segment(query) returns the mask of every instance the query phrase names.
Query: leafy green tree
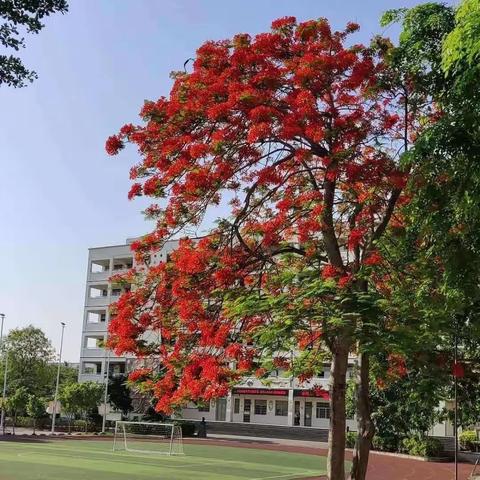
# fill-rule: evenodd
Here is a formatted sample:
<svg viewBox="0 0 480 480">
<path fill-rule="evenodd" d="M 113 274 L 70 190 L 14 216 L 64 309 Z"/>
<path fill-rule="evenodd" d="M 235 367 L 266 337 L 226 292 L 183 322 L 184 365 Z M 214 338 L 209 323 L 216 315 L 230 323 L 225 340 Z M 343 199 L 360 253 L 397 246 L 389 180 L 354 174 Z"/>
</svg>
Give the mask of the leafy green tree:
<svg viewBox="0 0 480 480">
<path fill-rule="evenodd" d="M 24 328 L 11 330 L 5 339 L 4 347 L 8 354 L 8 385 L 10 389 L 15 389 L 19 387 L 25 387 L 30 394 L 34 394 L 40 396 L 47 396 L 53 392 L 55 380 L 56 370 L 51 363 L 54 359 L 54 351 L 50 341 L 45 335 L 42 330 L 31 325 Z M 4 364 L 0 368 L 0 372 L 3 379 L 3 372 Z"/>
<path fill-rule="evenodd" d="M 125 375 L 114 376 L 109 382 L 108 391 L 108 400 L 116 409 L 121 411 L 125 416 L 133 409 L 131 396 L 130 393 L 130 389 L 127 384 L 127 376 Z"/>
<path fill-rule="evenodd" d="M 436 110 L 436 121 L 424 127 L 404 161 L 412 171 L 410 186 L 411 201 L 403 210 L 404 228 L 389 232 L 383 242 L 383 252 L 397 273 L 381 272 L 390 275 L 391 296 L 388 307 L 389 314 L 396 322 L 395 342 L 400 350 L 406 350 L 418 357 L 435 355 L 444 366 L 436 372 L 447 389 L 446 398 L 452 398 L 451 386 L 454 342 L 458 342 L 461 367 L 455 366 L 457 376 L 459 367 L 466 372 L 459 379 L 460 422 L 465 425 L 477 422 L 479 413 L 476 393 L 478 384 L 478 353 L 480 346 L 480 318 L 478 314 L 480 294 L 480 170 L 477 165 L 480 154 L 480 101 L 479 68 L 480 1 L 465 0 L 455 9 L 440 4 L 430 3 L 407 10 L 392 12 L 387 20 L 401 22 L 403 31 L 392 61 L 400 69 L 406 63 L 413 72 L 425 71 L 431 81 L 420 83 Z"/>
<path fill-rule="evenodd" d="M 76 415 L 80 415 L 85 421 L 85 431 L 87 431 L 87 422 L 89 412 L 96 408 L 101 401 L 103 390 L 102 385 L 92 382 L 86 382 L 82 383 L 73 383 L 65 385 L 61 392 L 59 397 L 63 410 L 69 418 L 69 429 L 70 431 L 71 421 Z"/>
<path fill-rule="evenodd" d="M 76 383 L 78 380 L 78 369 L 69 365 L 68 362 L 63 362 L 60 368 L 60 374 L 59 385 L 61 386 L 72 383 Z M 53 382 L 50 387 L 50 391 L 53 393 L 55 389 L 56 377 L 58 366 L 57 364 L 51 364 L 50 367 L 54 373 L 54 378 Z"/>
<path fill-rule="evenodd" d="M 36 430 L 36 425 L 37 419 L 45 415 L 46 409 L 45 410 L 46 403 L 44 399 L 33 395 L 29 395 L 28 400 L 26 406 L 26 412 L 33 420 L 33 433 L 35 436 Z"/>
<path fill-rule="evenodd" d="M 6 402 L 6 408 L 12 419 L 13 434 L 15 434 L 16 421 L 18 414 L 25 411 L 28 400 L 28 390 L 24 387 L 20 387 L 14 390 L 12 394 L 7 397 Z"/>
<path fill-rule="evenodd" d="M 68 9 L 68 5 L 66 0 L 23 0 L 19 1 L 3 0 L 0 3 L 0 43 L 6 49 L 11 49 L 18 52 L 20 49 L 25 47 L 25 40 L 22 34 L 27 33 L 38 34 L 45 26 L 41 20 L 56 12 L 65 13 Z M 32 82 L 37 76 L 36 72 L 27 69 L 24 65 L 19 57 L 12 55 L 0 55 L 0 85 L 12 86 L 17 88 L 26 86 L 28 82 Z"/>
</svg>

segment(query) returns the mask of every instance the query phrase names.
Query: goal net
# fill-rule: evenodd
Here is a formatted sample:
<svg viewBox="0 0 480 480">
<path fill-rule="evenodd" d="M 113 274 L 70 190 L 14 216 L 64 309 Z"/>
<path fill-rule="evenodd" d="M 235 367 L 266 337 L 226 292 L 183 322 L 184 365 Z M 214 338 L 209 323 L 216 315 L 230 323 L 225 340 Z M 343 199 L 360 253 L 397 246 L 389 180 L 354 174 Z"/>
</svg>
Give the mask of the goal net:
<svg viewBox="0 0 480 480">
<path fill-rule="evenodd" d="M 182 431 L 180 426 L 172 424 L 162 423 L 116 421 L 113 445 L 113 451 L 123 451 L 153 454 L 174 455 L 184 455 L 183 445 Z"/>
</svg>

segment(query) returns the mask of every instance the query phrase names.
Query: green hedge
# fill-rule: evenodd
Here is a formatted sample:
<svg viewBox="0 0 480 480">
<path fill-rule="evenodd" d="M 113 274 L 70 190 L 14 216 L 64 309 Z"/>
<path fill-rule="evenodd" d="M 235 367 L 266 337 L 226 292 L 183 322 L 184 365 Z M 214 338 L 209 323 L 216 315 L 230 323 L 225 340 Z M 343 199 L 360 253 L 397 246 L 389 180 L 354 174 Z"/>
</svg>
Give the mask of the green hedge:
<svg viewBox="0 0 480 480">
<path fill-rule="evenodd" d="M 463 431 L 459 436 L 459 443 L 462 449 L 467 450 L 474 451 L 475 449 L 476 444 L 478 441 L 478 437 L 476 431 Z"/>
<path fill-rule="evenodd" d="M 375 435 L 372 440 L 372 448 L 375 450 L 389 452 L 398 452 L 400 449 L 400 438 L 393 436 L 383 436 Z"/>
<path fill-rule="evenodd" d="M 357 432 L 351 431 L 350 431 L 346 433 L 346 447 L 349 448 L 354 448 L 355 446 L 358 435 Z"/>
<path fill-rule="evenodd" d="M 182 421 L 176 420 L 174 423 L 181 426 L 182 432 L 182 436 L 185 437 L 190 437 L 194 436 L 195 432 L 195 423 L 190 421 Z"/>
<path fill-rule="evenodd" d="M 442 454 L 443 448 L 441 443 L 438 439 L 430 437 L 411 437 L 403 440 L 402 444 L 403 448 L 408 454 L 417 456 L 426 457 L 438 457 Z"/>
<path fill-rule="evenodd" d="M 33 428 L 34 420 L 30 417 L 17 417 L 16 422 L 16 427 Z M 36 428 L 41 429 L 48 428 L 51 424 L 51 419 L 48 417 L 43 417 L 36 420 Z M 13 420 L 14 419 L 9 419 L 7 424 L 11 425 Z"/>
</svg>

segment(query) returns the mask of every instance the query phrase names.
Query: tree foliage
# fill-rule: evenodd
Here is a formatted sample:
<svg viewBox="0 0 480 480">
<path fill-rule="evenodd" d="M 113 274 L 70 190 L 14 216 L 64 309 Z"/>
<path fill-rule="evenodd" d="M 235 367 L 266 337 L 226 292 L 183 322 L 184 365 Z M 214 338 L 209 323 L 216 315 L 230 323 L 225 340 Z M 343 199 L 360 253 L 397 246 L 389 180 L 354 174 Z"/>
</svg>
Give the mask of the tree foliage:
<svg viewBox="0 0 480 480">
<path fill-rule="evenodd" d="M 18 415 L 24 412 L 26 408 L 28 400 L 28 390 L 24 387 L 17 387 L 14 391 L 10 393 L 6 399 L 5 403 L 6 411 L 12 418 L 13 434 L 15 434 L 16 419 Z"/>
<path fill-rule="evenodd" d="M 85 382 L 81 383 L 74 383 L 66 384 L 62 389 L 59 396 L 59 399 L 62 406 L 62 411 L 66 413 L 69 419 L 69 425 L 76 415 L 81 416 L 85 421 L 85 429 L 87 429 L 87 419 L 90 412 L 96 408 L 100 404 L 103 391 L 102 385 L 94 382 Z"/>
<path fill-rule="evenodd" d="M 25 47 L 25 42 L 24 33 L 29 33 L 38 34 L 45 26 L 42 22 L 43 19 L 54 13 L 66 13 L 68 9 L 68 5 L 66 0 L 22 0 L 18 1 L 10 0 L 0 0 L 0 18 L 3 23 L 0 24 L 0 43 L 6 49 L 12 49 L 18 52 L 20 49 Z M 36 72 L 26 68 L 19 57 L 12 55 L 0 55 L 0 85 L 12 86 L 17 88 L 26 86 L 30 82 L 37 78 Z"/>
<path fill-rule="evenodd" d="M 403 30 L 398 47 L 391 58 L 398 65 L 401 59 L 406 58 L 414 71 L 425 71 L 435 76 L 432 81 L 420 84 L 437 109 L 436 121 L 425 128 L 418 137 L 406 160 L 412 168 L 412 176 L 407 190 L 413 197 L 402 211 L 405 217 L 405 228 L 384 237 L 382 251 L 392 266 L 389 278 L 391 293 L 388 304 L 389 315 L 397 321 L 396 343 L 413 358 L 425 361 L 426 365 L 441 365 L 436 374 L 446 390 L 437 398 L 452 399 L 452 373 L 458 377 L 459 391 L 460 424 L 466 426 L 478 421 L 478 404 L 476 394 L 478 382 L 478 349 L 480 345 L 480 323 L 478 315 L 480 258 L 479 254 L 480 182 L 478 163 L 480 142 L 478 62 L 473 61 L 478 53 L 478 20 L 480 6 L 478 2 L 465 0 L 455 9 L 439 4 L 425 4 L 403 12 L 392 20 L 401 21 Z M 459 364 L 453 364 L 455 338 L 459 345 Z"/>
<path fill-rule="evenodd" d="M 332 32 L 325 19 L 298 24 L 292 18 L 275 21 L 271 32 L 252 38 L 242 34 L 229 41 L 209 42 L 198 50 L 193 73 L 177 73 L 170 98 L 146 103 L 142 113 L 146 126 L 127 125 L 106 143 L 109 153 L 116 153 L 127 140 L 138 144 L 144 160 L 131 171 L 132 178 L 145 178 L 144 183 L 134 183 L 129 197 L 143 195 L 167 199 L 166 207 L 151 206 L 146 213 L 157 219 L 157 231 L 133 245 L 139 261 L 184 227 L 199 223 L 209 206 L 217 204 L 222 194 L 233 197 L 230 217 L 222 220 L 211 234 L 197 242 L 183 239 L 169 262 L 127 274 L 126 281 L 138 281 L 139 287 L 120 298 L 111 324 L 112 344 L 120 351 L 160 355 L 169 375 L 156 379 L 161 396 L 160 410 L 200 395 L 222 395 L 227 382 L 232 378 L 225 369 L 224 359 L 237 360 L 240 372 L 252 368 L 254 349 L 233 341 L 236 332 L 251 335 L 256 328 L 269 322 L 269 316 L 231 315 L 223 309 L 225 291 L 242 291 L 279 293 L 273 275 L 290 265 L 306 275 L 316 274 L 320 288 L 326 289 L 317 301 L 335 300 L 335 292 L 348 294 L 363 272 L 378 259 L 374 244 L 387 227 L 406 177 L 397 167 L 393 147 L 398 135 L 396 106 L 387 91 L 380 90 L 377 79 L 386 67 L 374 50 L 361 46 L 345 47 L 342 42 L 359 27 L 351 23 L 344 32 Z M 323 341 L 333 346 L 338 333 L 350 322 L 340 316 L 332 319 L 330 329 L 314 322 L 306 329 L 313 335 L 321 331 Z M 183 354 L 207 363 L 208 377 L 200 375 L 202 367 L 182 383 L 176 363 L 184 364 Z M 163 343 L 146 345 L 141 335 L 153 327 L 161 332 Z M 198 355 L 197 345 L 212 347 L 207 355 Z M 289 281 L 293 289 L 295 274 Z"/>
<path fill-rule="evenodd" d="M 21 386 L 26 388 L 29 393 L 44 396 L 48 395 L 52 390 L 54 384 L 55 374 L 55 370 L 51 364 L 54 358 L 54 352 L 51 343 L 42 330 L 31 325 L 24 328 L 11 330 L 4 340 L 4 351 L 8 358 L 8 384 L 9 390 L 13 390 Z M 4 363 L 0 369 L 3 376 Z"/>
<path fill-rule="evenodd" d="M 108 400 L 116 409 L 121 411 L 125 415 L 126 415 L 133 410 L 132 399 L 130 393 L 130 389 L 127 384 L 128 377 L 125 375 L 118 375 L 109 380 L 108 391 Z"/>
<path fill-rule="evenodd" d="M 45 415 L 46 411 L 46 404 L 45 399 L 38 397 L 34 395 L 29 395 L 28 400 L 26 406 L 26 411 L 27 415 L 33 418 L 33 434 L 35 434 L 36 427 L 36 423 L 37 419 Z"/>
</svg>

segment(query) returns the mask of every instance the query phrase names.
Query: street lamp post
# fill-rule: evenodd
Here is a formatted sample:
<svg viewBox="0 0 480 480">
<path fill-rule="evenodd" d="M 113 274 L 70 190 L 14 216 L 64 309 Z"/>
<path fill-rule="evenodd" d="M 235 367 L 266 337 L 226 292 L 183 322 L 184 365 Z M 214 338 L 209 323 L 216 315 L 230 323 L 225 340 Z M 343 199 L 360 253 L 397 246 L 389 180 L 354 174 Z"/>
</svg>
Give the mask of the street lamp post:
<svg viewBox="0 0 480 480">
<path fill-rule="evenodd" d="M 109 377 L 110 361 L 110 353 L 105 344 L 106 354 L 106 359 L 104 364 L 105 372 L 104 377 L 105 375 L 104 396 L 103 410 L 102 425 L 102 434 L 104 434 L 106 429 L 107 406 L 108 390 Z"/>
<path fill-rule="evenodd" d="M 65 324 L 64 322 L 61 322 L 62 329 L 61 336 L 61 340 L 59 358 L 58 363 L 56 384 L 53 407 L 52 418 L 51 433 L 54 434 L 55 432 L 55 425 L 56 415 L 57 411 L 56 410 L 58 398 L 59 383 L 60 377 L 61 361 L 62 357 L 63 343 Z"/>
<path fill-rule="evenodd" d="M 7 370 L 8 366 L 8 362 L 7 358 L 8 356 L 5 349 L 5 363 L 4 378 L 2 396 L 2 405 L 0 417 L 0 428 L 2 431 L 2 433 L 5 433 L 4 430 L 5 405 L 4 405 L 6 394 Z M 3 333 L 5 314 L 0 313 L 1 322 L 0 329 L 0 346 L 3 352 Z"/>
<path fill-rule="evenodd" d="M 3 332 L 4 322 L 5 314 L 1 313 L 0 314 L 1 321 L 0 332 L 0 346 L 2 345 L 3 341 Z"/>
<path fill-rule="evenodd" d="M 5 435 L 5 403 L 7 384 L 8 359 L 8 352 L 6 349 L 5 352 L 4 373 L 3 384 L 2 401 L 2 405 L 0 421 L 0 428 L 2 431 L 3 435 Z"/>
</svg>

